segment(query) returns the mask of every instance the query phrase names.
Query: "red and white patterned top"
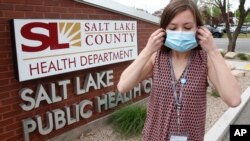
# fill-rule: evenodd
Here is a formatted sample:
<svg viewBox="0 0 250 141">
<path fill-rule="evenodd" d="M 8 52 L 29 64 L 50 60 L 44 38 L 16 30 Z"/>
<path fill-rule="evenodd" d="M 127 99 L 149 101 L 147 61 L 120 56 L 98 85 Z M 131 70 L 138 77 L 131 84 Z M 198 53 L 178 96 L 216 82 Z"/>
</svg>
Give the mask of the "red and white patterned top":
<svg viewBox="0 0 250 141">
<path fill-rule="evenodd" d="M 177 125 L 177 117 L 172 87 L 171 80 L 170 65 L 168 59 L 169 52 L 158 51 L 153 69 L 153 83 L 147 110 L 147 117 L 144 125 L 143 134 L 143 141 L 164 141 L 169 140 L 171 133 L 177 133 L 178 128 Z M 187 80 L 186 84 L 183 89 L 182 104 L 183 105 L 180 114 L 180 132 L 188 136 L 188 141 L 203 141 L 205 130 L 206 106 L 206 90 L 208 85 L 207 80 L 208 71 L 207 66 L 207 55 L 205 51 L 198 50 L 194 50 L 190 65 L 187 74 Z M 179 94 L 181 84 L 179 79 L 176 86 L 177 94 Z M 183 77 L 183 73 L 181 77 Z"/>
</svg>

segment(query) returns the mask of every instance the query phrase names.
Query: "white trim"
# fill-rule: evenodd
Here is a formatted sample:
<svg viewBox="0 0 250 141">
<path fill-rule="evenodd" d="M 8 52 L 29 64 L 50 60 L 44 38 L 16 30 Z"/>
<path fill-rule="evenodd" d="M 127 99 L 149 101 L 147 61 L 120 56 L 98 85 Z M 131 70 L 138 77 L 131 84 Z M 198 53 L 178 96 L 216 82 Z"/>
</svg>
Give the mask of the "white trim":
<svg viewBox="0 0 250 141">
<path fill-rule="evenodd" d="M 121 4 L 111 0 L 74 0 L 74 1 L 82 3 L 93 6 L 99 8 L 103 9 L 117 13 L 121 14 L 134 18 L 148 22 L 159 25 L 160 18 L 156 16 L 154 16 L 148 13 L 141 11 L 135 9 Z"/>
<path fill-rule="evenodd" d="M 244 92 L 241 96 L 241 103 L 238 107 L 234 108 L 229 108 L 220 118 L 206 134 L 205 133 L 204 141 L 221 141 L 225 136 L 229 128 L 229 125 L 233 123 L 241 112 L 249 100 L 250 96 L 250 85 Z"/>
</svg>

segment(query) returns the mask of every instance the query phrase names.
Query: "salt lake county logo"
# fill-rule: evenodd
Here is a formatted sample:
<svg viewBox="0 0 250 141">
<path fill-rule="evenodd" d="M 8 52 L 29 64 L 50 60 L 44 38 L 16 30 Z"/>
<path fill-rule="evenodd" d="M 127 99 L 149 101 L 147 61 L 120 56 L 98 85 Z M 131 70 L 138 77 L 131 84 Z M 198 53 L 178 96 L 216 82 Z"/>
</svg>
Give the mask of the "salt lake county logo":
<svg viewBox="0 0 250 141">
<path fill-rule="evenodd" d="M 136 58 L 138 49 L 137 42 L 137 25 L 136 21 L 104 20 L 63 20 L 29 19 L 13 19 L 13 29 L 14 36 L 13 41 L 16 54 L 16 59 L 15 61 L 18 74 L 17 78 L 20 82 L 33 79 L 69 72 L 106 65 L 121 62 L 133 60 Z"/>
<path fill-rule="evenodd" d="M 70 45 L 70 47 L 81 47 L 82 43 L 81 45 L 81 36 L 80 23 L 76 22 L 75 23 L 71 22 L 60 22 L 59 25 L 59 31 L 60 35 L 59 33 L 61 39 L 69 43 Z"/>
</svg>

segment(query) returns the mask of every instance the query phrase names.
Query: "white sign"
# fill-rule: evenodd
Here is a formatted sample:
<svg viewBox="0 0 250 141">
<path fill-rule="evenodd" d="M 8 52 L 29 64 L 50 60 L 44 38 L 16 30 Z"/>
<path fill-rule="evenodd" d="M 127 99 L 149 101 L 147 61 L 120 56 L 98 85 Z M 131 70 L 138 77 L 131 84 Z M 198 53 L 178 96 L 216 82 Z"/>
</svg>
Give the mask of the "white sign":
<svg viewBox="0 0 250 141">
<path fill-rule="evenodd" d="M 137 21 L 121 21 L 99 20 L 63 20 L 21 19 L 13 19 L 14 24 L 15 45 L 17 57 L 17 61 L 19 81 L 23 81 L 69 72 L 106 65 L 125 61 L 134 60 L 137 56 L 138 45 L 137 44 Z"/>
</svg>

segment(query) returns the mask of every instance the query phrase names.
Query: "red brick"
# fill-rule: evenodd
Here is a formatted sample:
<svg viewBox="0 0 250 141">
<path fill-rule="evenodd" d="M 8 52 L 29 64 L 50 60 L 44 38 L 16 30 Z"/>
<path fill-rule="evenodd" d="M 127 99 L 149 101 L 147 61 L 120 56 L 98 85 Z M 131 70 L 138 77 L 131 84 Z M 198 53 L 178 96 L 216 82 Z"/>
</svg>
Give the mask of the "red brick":
<svg viewBox="0 0 250 141">
<path fill-rule="evenodd" d="M 93 9 L 82 9 L 82 13 L 87 14 L 91 14 L 95 13 L 95 10 Z"/>
<path fill-rule="evenodd" d="M 8 65 L 2 65 L 0 66 L 0 72 L 5 72 L 8 71 L 9 69 L 8 69 Z M 1 84 L 1 83 L 0 83 Z M 1 86 L 1 85 L 0 85 Z"/>
<path fill-rule="evenodd" d="M 19 135 L 11 136 L 11 137 L 6 139 L 6 141 L 19 141 L 23 140 L 23 135 L 21 134 L 17 134 Z M 21 132 L 22 132 L 22 131 L 21 130 Z"/>
<path fill-rule="evenodd" d="M 20 11 L 4 11 L 3 15 L 5 16 L 3 17 L 14 18 L 23 18 L 25 14 L 24 12 Z"/>
<path fill-rule="evenodd" d="M 25 4 L 27 2 L 23 0 L 2 0 L 2 3 L 7 3 L 20 4 Z"/>
<path fill-rule="evenodd" d="M 41 0 L 30 0 L 26 3 L 33 5 L 43 5 L 43 2 L 45 1 Z"/>
<path fill-rule="evenodd" d="M 111 12 L 103 10 L 104 9 L 95 9 L 95 14 L 113 14 Z"/>
<path fill-rule="evenodd" d="M 80 8 L 69 8 L 68 11 L 69 9 L 69 13 L 82 13 L 82 10 L 84 9 Z"/>
<path fill-rule="evenodd" d="M 0 39 L 1 47 L 2 48 L 4 47 L 1 45 L 9 45 L 8 47 L 11 48 L 10 46 L 10 41 L 9 43 L 6 39 Z"/>
<path fill-rule="evenodd" d="M 21 125 L 22 127 L 21 122 L 13 122 L 13 123 L 8 125 L 5 127 L 5 131 L 10 131 L 15 130 L 21 127 Z"/>
<path fill-rule="evenodd" d="M 10 64 L 9 67 L 10 70 L 13 70 L 14 68 L 13 64 Z"/>
<path fill-rule="evenodd" d="M 7 132 L 5 133 L 0 135 L 1 140 L 4 140 L 15 135 L 15 132 L 13 131 L 9 131 L 11 132 Z"/>
<path fill-rule="evenodd" d="M 44 13 L 40 12 L 26 12 L 25 15 L 26 18 L 44 18 Z"/>
<path fill-rule="evenodd" d="M 89 15 L 85 14 L 74 14 L 76 19 L 89 19 Z"/>
<path fill-rule="evenodd" d="M 71 19 L 75 18 L 73 14 L 60 14 L 60 18 L 65 19 Z"/>
<path fill-rule="evenodd" d="M 6 18 L 0 17 L 0 24 L 10 25 L 9 24 L 9 18 Z"/>
<path fill-rule="evenodd" d="M 25 5 L 16 5 L 15 7 L 15 11 L 33 11 L 34 7 L 33 9 L 33 6 Z"/>
<path fill-rule="evenodd" d="M 2 104 L 4 105 L 8 105 L 20 102 L 20 100 L 17 96 L 15 97 L 14 97 L 2 100 Z M 17 109 L 16 108 L 16 110 L 17 110 Z"/>
<path fill-rule="evenodd" d="M 43 17 L 48 18 L 59 18 L 59 13 L 45 13 L 45 16 Z"/>
<path fill-rule="evenodd" d="M 51 12 L 52 10 L 51 11 L 52 8 L 51 7 L 41 6 L 35 6 L 34 11 L 41 12 Z M 53 7 L 53 9 L 54 9 L 54 8 Z"/>
<path fill-rule="evenodd" d="M 79 4 L 73 1 L 60 1 L 60 5 L 63 7 L 75 7 L 75 4 Z"/>
<path fill-rule="evenodd" d="M 4 127 L 13 123 L 14 121 L 14 119 L 12 118 L 8 118 L 10 119 L 1 120 L 0 123 L 1 127 Z"/>
<path fill-rule="evenodd" d="M 0 113 L 5 113 L 11 110 L 11 106 L 7 105 L 9 106 L 1 106 L 0 109 Z"/>
<path fill-rule="evenodd" d="M 12 4 L 0 3 L 0 10 L 13 10 L 13 5 Z"/>
<path fill-rule="evenodd" d="M 11 37 L 10 32 L 0 32 L 0 38 L 2 39 L 6 39 L 6 37 L 10 37 L 10 35 Z"/>
<path fill-rule="evenodd" d="M 17 81 L 19 80 L 14 79 L 11 79 L 10 82 L 10 84 L 14 84 L 12 85 L 17 84 L 19 85 L 21 83 Z M 16 92 L 14 93 L 18 93 L 15 91 L 13 92 L 12 93 Z"/>
<path fill-rule="evenodd" d="M 0 93 L 0 99 L 2 100 L 6 98 L 9 98 L 10 96 L 9 92 L 4 92 L 6 93 Z"/>
<path fill-rule="evenodd" d="M 59 0 L 44 0 L 45 7 L 46 6 L 59 6 Z"/>
<path fill-rule="evenodd" d="M 21 114 L 15 117 L 15 121 L 17 122 L 21 122 L 20 121 L 30 117 L 33 117 L 33 114 L 30 112 L 23 112 L 23 114 Z"/>
<path fill-rule="evenodd" d="M 100 19 L 100 15 L 89 15 L 89 19 Z"/>
<path fill-rule="evenodd" d="M 100 19 L 107 20 L 111 19 L 111 16 L 109 15 L 102 15 L 101 14 Z"/>
<path fill-rule="evenodd" d="M 11 118 L 12 118 L 16 116 L 20 113 L 20 112 L 19 108 L 18 110 L 13 111 L 5 113 L 4 115 L 3 113 L 3 117 L 4 119 Z"/>
<path fill-rule="evenodd" d="M 10 83 L 9 79 L 3 79 L 1 80 L 0 81 L 0 88 L 1 88 L 10 84 Z"/>
<path fill-rule="evenodd" d="M 23 139 L 23 129 L 21 128 L 19 128 L 15 130 L 16 134 L 17 135 L 21 135 Z M 21 122 L 20 120 L 19 122 Z"/>
<path fill-rule="evenodd" d="M 61 13 L 68 13 L 68 9 L 70 9 L 70 8 L 56 7 L 55 6 L 52 10 L 52 12 Z"/>
<path fill-rule="evenodd" d="M 0 72 L 0 80 L 8 78 L 13 78 L 14 76 L 13 77 L 14 73 L 12 72 Z M 2 62 L 1 59 L 0 62 Z M 0 92 L 2 91 L 1 89 Z"/>
</svg>

